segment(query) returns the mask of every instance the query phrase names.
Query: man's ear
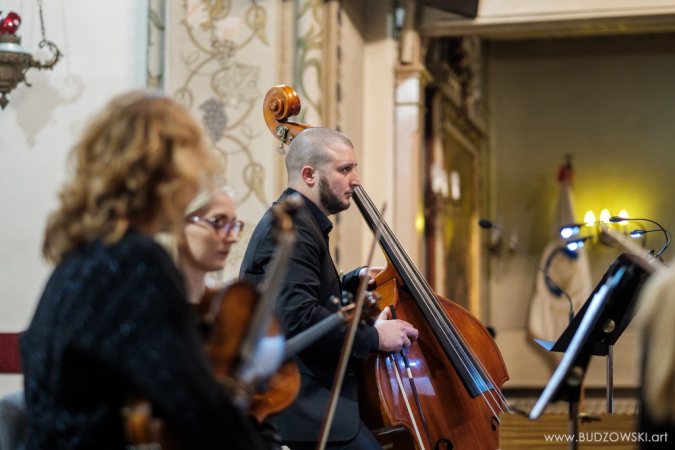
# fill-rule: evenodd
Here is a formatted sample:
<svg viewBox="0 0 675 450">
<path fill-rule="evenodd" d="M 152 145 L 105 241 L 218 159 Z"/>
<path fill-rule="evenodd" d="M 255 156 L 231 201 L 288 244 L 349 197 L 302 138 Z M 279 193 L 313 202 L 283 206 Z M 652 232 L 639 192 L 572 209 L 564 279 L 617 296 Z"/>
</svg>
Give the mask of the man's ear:
<svg viewBox="0 0 675 450">
<path fill-rule="evenodd" d="M 313 167 L 306 165 L 301 170 L 301 176 L 302 180 L 308 187 L 312 188 L 316 184 L 317 180 L 317 171 Z"/>
</svg>

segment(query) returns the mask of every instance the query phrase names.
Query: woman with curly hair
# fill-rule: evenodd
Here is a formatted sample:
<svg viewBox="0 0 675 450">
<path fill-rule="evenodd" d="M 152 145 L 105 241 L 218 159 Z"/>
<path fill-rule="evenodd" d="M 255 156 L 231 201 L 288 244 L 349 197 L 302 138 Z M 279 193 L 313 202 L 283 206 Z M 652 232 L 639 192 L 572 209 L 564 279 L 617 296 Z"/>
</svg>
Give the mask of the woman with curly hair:
<svg viewBox="0 0 675 450">
<path fill-rule="evenodd" d="M 143 92 L 134 92 L 114 98 L 92 122 L 72 152 L 72 176 L 60 192 L 60 206 L 48 220 L 43 249 L 44 257 L 57 264 L 40 300 L 31 323 L 21 342 L 27 417 L 27 449 L 121 449 L 125 447 L 122 412 L 126 401 L 135 394 L 147 398 L 153 406 L 153 414 L 165 420 L 181 448 L 258 448 L 263 446 L 247 420 L 237 411 L 214 378 L 200 343 L 182 278 L 166 251 L 152 237 L 160 231 L 174 232 L 183 226 L 183 213 L 189 201 L 208 181 L 217 166 L 203 139 L 201 129 L 184 109 L 168 98 Z"/>
</svg>

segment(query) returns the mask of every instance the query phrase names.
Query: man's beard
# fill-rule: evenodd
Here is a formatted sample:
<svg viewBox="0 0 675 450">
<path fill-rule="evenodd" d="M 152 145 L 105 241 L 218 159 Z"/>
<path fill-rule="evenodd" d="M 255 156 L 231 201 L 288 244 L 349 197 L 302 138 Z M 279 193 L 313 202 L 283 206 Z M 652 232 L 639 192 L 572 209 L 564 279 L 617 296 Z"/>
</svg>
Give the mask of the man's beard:
<svg viewBox="0 0 675 450">
<path fill-rule="evenodd" d="M 319 180 L 319 199 L 323 208 L 331 214 L 336 214 L 349 208 L 350 204 L 349 200 L 343 202 L 331 189 L 326 179 L 322 176 Z"/>
</svg>

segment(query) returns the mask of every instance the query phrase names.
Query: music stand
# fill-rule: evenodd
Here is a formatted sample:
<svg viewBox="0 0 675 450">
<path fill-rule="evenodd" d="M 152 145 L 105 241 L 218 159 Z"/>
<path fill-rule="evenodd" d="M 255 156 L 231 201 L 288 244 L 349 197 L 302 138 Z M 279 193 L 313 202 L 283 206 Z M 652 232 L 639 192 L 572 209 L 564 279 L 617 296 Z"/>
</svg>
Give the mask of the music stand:
<svg viewBox="0 0 675 450">
<path fill-rule="evenodd" d="M 535 340 L 549 351 L 566 352 L 543 392 L 529 414 L 530 419 L 537 419 L 549 402 L 564 400 L 570 402 L 570 431 L 574 438 L 570 443 L 571 448 L 576 448 L 577 422 L 578 403 L 581 395 L 581 387 L 591 355 L 608 356 L 608 384 L 607 388 L 608 412 L 613 412 L 613 346 L 634 317 L 637 294 L 650 272 L 639 261 L 639 257 L 625 252 L 615 260 L 589 298 L 556 342 Z"/>
</svg>

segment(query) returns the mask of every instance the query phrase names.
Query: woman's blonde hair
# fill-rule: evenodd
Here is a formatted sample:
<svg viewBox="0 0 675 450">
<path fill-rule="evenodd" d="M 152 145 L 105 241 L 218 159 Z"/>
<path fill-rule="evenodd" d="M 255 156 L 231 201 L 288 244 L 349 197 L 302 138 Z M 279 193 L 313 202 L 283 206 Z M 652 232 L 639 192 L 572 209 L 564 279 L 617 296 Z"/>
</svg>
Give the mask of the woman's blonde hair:
<svg viewBox="0 0 675 450">
<path fill-rule="evenodd" d="M 210 188 L 201 190 L 190 202 L 185 209 L 184 216 L 187 217 L 195 214 L 209 205 L 215 196 L 220 193 L 226 193 L 232 200 L 236 201 L 237 198 L 236 193 L 232 187 L 223 183 L 215 183 L 215 186 L 211 186 Z"/>
<path fill-rule="evenodd" d="M 639 325 L 642 329 L 644 356 L 643 392 L 645 405 L 652 417 L 661 422 L 675 423 L 675 341 L 672 337 L 673 327 L 675 320 L 675 267 L 663 269 L 651 276 L 643 288 L 639 301 Z"/>
<path fill-rule="evenodd" d="M 142 91 L 135 91 L 115 98 L 95 117 L 71 152 L 70 157 L 72 176 L 60 191 L 60 208 L 49 217 L 42 253 L 50 261 L 59 262 L 65 254 L 92 239 L 100 238 L 109 244 L 121 238 L 128 229 L 156 223 L 165 228 L 175 226 L 182 220 L 186 205 L 195 193 L 207 183 L 218 166 L 217 158 L 206 147 L 201 128 L 185 109 L 166 97 Z"/>
</svg>

